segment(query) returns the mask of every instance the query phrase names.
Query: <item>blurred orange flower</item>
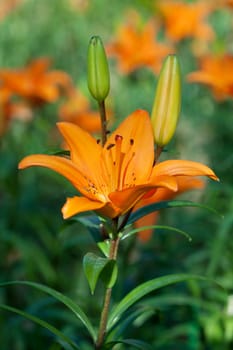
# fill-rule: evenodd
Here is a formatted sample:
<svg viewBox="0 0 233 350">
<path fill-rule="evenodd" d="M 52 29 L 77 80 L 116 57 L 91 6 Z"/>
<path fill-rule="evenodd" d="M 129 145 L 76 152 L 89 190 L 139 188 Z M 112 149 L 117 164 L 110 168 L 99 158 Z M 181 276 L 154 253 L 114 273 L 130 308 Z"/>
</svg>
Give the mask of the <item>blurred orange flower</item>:
<svg viewBox="0 0 233 350">
<path fill-rule="evenodd" d="M 162 62 L 166 55 L 174 52 L 173 48 L 170 45 L 162 43 L 156 40 L 157 28 L 154 22 L 150 21 L 143 25 L 138 15 L 135 15 L 129 19 L 127 23 L 120 26 L 116 37 L 107 47 L 107 55 L 117 57 L 119 71 L 125 74 L 130 73 L 142 67 L 147 67 L 157 74 L 161 68 Z"/>
<path fill-rule="evenodd" d="M 73 11 L 74 10 L 79 12 L 83 12 L 87 10 L 90 5 L 90 1 L 88 0 L 69 0 L 69 3 Z"/>
<path fill-rule="evenodd" d="M 154 165 L 154 147 L 152 126 L 150 118 L 147 112 L 142 110 L 137 110 L 125 119 L 110 136 L 103 147 L 89 134 L 74 124 L 64 122 L 58 123 L 58 127 L 70 149 L 70 158 L 42 154 L 26 156 L 19 164 L 19 169 L 35 166 L 47 167 L 59 173 L 69 180 L 82 196 L 69 197 L 62 209 L 63 217 L 68 218 L 76 214 L 90 210 L 94 210 L 103 215 L 110 218 L 115 218 L 128 212 L 145 195 L 153 189 L 164 187 L 172 191 L 177 191 L 178 187 L 176 180 L 177 176 L 194 176 L 205 175 L 217 181 L 216 175 L 210 168 L 200 163 L 184 160 L 170 160 Z"/>
<path fill-rule="evenodd" d="M 70 93 L 68 98 L 65 103 L 60 106 L 59 111 L 59 118 L 64 121 L 72 122 L 72 123 L 76 124 L 85 130 L 91 133 L 95 133 L 101 131 L 101 125 L 99 113 L 96 111 L 91 110 L 90 104 L 88 100 L 80 91 L 76 89 Z"/>
<path fill-rule="evenodd" d="M 22 0 L 0 0 L 0 20 L 1 20 L 11 12 L 24 1 Z"/>
<path fill-rule="evenodd" d="M 203 57 L 200 61 L 200 70 L 188 74 L 187 79 L 190 82 L 196 82 L 208 85 L 212 91 L 214 95 L 217 100 L 223 100 L 229 97 L 233 97 L 233 55 L 225 54 L 226 55 L 216 56 L 210 55 Z"/>
<path fill-rule="evenodd" d="M 27 100 L 33 106 L 48 102 L 55 102 L 60 96 L 62 92 L 68 92 L 72 85 L 70 77 L 65 72 L 57 70 L 49 71 L 49 69 L 51 62 L 49 58 L 39 58 L 34 60 L 30 63 L 25 68 L 19 69 L 0 69 L 0 85 L 5 88 L 11 91 L 15 95 L 19 96 Z"/>
<path fill-rule="evenodd" d="M 19 119 L 24 121 L 28 121 L 32 118 L 32 114 L 31 110 L 25 102 L 19 101 L 15 101 L 11 98 L 13 97 L 11 92 L 5 88 L 0 88 L 0 136 L 1 136 L 6 132 L 11 121 L 11 120 L 15 119 Z"/>
<path fill-rule="evenodd" d="M 223 0 L 225 5 L 231 8 L 233 8 L 233 0 L 224 0 L 226 1 Z"/>
<path fill-rule="evenodd" d="M 231 8 L 229 9 L 233 9 L 233 0 L 216 0 L 216 8 L 220 8 L 225 7 L 225 6 Z"/>
<path fill-rule="evenodd" d="M 156 5 L 164 18 L 166 34 L 169 38 L 175 41 L 179 41 L 186 38 L 194 38 L 207 41 L 214 39 L 214 32 L 211 26 L 207 24 L 206 19 L 209 13 L 213 11 L 213 7 L 211 2 L 203 0 L 198 1 L 189 3 L 182 1 L 162 0 Z"/>
<path fill-rule="evenodd" d="M 204 186 L 204 181 L 200 179 L 193 177 L 181 176 L 177 176 L 176 179 L 178 187 L 176 192 L 170 190 L 166 188 L 158 188 L 152 196 L 141 199 L 135 207 L 134 211 L 138 209 L 147 205 L 167 200 L 171 200 L 175 197 L 185 192 L 196 189 L 202 189 Z M 134 224 L 136 228 L 142 228 L 145 226 L 149 226 L 156 225 L 157 219 L 158 219 L 159 211 L 156 211 L 147 215 L 140 219 Z M 149 240 L 154 230 L 152 229 L 146 229 L 139 232 L 138 235 L 140 240 L 145 242 Z"/>
</svg>

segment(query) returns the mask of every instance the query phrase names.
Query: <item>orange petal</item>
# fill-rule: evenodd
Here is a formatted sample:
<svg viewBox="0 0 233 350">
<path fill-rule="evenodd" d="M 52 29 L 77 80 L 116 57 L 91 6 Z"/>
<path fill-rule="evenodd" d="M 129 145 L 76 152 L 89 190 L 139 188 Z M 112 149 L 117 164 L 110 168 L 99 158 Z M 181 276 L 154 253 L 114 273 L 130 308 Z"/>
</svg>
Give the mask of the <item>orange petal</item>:
<svg viewBox="0 0 233 350">
<path fill-rule="evenodd" d="M 156 224 L 157 219 L 159 212 L 157 211 L 155 211 L 141 218 L 134 223 L 134 226 L 137 228 L 142 228 L 146 226 L 151 226 Z M 155 229 L 145 229 L 141 231 L 138 234 L 139 239 L 143 242 L 147 242 L 151 237 L 154 230 Z"/>
<path fill-rule="evenodd" d="M 96 197 L 91 191 L 87 191 L 89 185 L 89 181 L 88 177 L 82 174 L 72 161 L 68 159 L 57 156 L 47 155 L 42 155 L 38 154 L 36 155 L 32 155 L 25 157 L 19 164 L 17 168 L 22 169 L 33 166 L 40 166 L 48 168 L 53 170 L 64 176 L 66 178 L 82 193 L 89 198 L 96 199 Z"/>
<path fill-rule="evenodd" d="M 116 207 L 121 208 L 122 212 L 121 214 L 123 214 L 133 207 L 142 197 L 144 195 L 149 191 L 154 188 L 159 187 L 166 187 L 174 190 L 175 192 L 177 189 L 177 184 L 175 178 L 168 176 L 162 176 L 155 179 L 158 180 L 154 183 L 149 183 L 140 185 L 133 187 L 120 191 L 113 192 L 109 194 L 109 198 L 113 203 Z"/>
<path fill-rule="evenodd" d="M 138 184 L 147 181 L 150 174 L 154 159 L 154 152 L 153 133 L 150 118 L 147 112 L 143 110 L 137 110 L 130 115 L 129 115 L 111 135 L 106 143 L 105 148 L 106 153 L 108 146 L 115 143 L 115 139 L 116 135 L 120 135 L 123 137 L 121 150 L 123 153 L 131 155 L 134 154 L 133 158 L 128 165 L 126 174 L 125 175 L 125 183 L 131 183 L 132 179 L 132 173 L 135 173 L 137 177 L 136 182 Z M 125 169 L 129 160 L 127 156 L 126 156 L 121 169 Z M 112 152 L 115 152 L 114 148 L 112 148 Z"/>
<path fill-rule="evenodd" d="M 62 209 L 63 218 L 66 219 L 72 216 L 80 213 L 83 212 L 95 210 L 102 208 L 106 204 L 100 202 L 91 200 L 85 197 L 81 197 L 75 196 L 76 197 L 68 198 L 65 204 Z"/>
<path fill-rule="evenodd" d="M 212 77 L 209 73 L 201 71 L 197 71 L 195 72 L 189 73 L 187 76 L 187 81 L 190 82 L 199 82 L 207 84 L 212 84 L 213 80 L 213 75 Z"/>
<path fill-rule="evenodd" d="M 160 163 L 156 165 L 155 166 L 153 170 L 153 176 L 163 176 L 161 175 L 179 176 L 183 175 L 188 176 L 207 176 L 212 179 L 217 181 L 219 180 L 217 176 L 215 174 L 212 169 L 211 169 L 207 166 L 201 163 L 187 160 L 168 160 Z"/>
<path fill-rule="evenodd" d="M 75 124 L 64 122 L 57 123 L 59 129 L 64 137 L 67 144 L 71 152 L 71 159 L 83 173 L 90 177 L 96 185 L 102 183 L 102 172 L 100 169 L 100 155 L 102 150 L 101 146 L 97 144 L 96 140 L 88 133 Z"/>
</svg>

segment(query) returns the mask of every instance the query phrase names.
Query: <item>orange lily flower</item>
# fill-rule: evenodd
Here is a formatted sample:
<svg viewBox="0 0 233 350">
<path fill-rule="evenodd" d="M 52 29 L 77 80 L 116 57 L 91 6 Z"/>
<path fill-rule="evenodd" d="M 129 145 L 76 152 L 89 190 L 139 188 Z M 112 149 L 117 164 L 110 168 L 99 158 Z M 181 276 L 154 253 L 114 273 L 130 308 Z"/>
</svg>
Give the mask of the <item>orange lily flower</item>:
<svg viewBox="0 0 233 350">
<path fill-rule="evenodd" d="M 107 54 L 110 56 L 115 56 L 118 61 L 118 70 L 124 74 L 128 74 L 142 67 L 147 67 L 157 74 L 161 67 L 163 59 L 169 54 L 174 52 L 170 45 L 156 41 L 156 34 L 157 29 L 155 24 L 152 20 L 148 22 L 143 26 L 140 25 L 138 16 L 134 16 L 128 23 L 121 26 L 118 30 L 117 36 L 115 40 L 107 46 Z"/>
<path fill-rule="evenodd" d="M 126 213 L 146 194 L 153 189 L 164 187 L 174 191 L 178 189 L 176 178 L 181 175 L 188 176 L 194 176 L 205 175 L 217 181 L 216 175 L 210 168 L 200 163 L 184 160 L 170 160 L 154 165 L 154 148 L 152 127 L 150 118 L 147 112 L 142 110 L 137 110 L 125 119 L 115 131 L 111 134 L 103 147 L 89 134 L 76 125 L 63 122 L 57 124 L 70 150 L 70 159 L 58 156 L 48 155 L 31 155 L 24 158 L 19 164 L 19 169 L 35 166 L 47 167 L 66 177 L 82 195 L 68 198 L 62 209 L 63 217 L 67 218 L 82 212 L 93 210 L 106 217 L 114 218 Z"/>
<path fill-rule="evenodd" d="M 200 70 L 188 74 L 187 79 L 190 82 L 197 82 L 208 85 L 211 89 L 214 95 L 217 100 L 223 100 L 229 97 L 233 97 L 233 77 L 232 73 L 233 69 L 233 55 L 226 54 L 222 56 L 207 56 L 203 57 L 200 61 Z"/>
<path fill-rule="evenodd" d="M 213 30 L 210 25 L 206 24 L 206 18 L 209 13 L 213 10 L 211 3 L 203 0 L 191 3 L 181 1 L 161 0 L 157 5 L 158 9 L 161 13 L 165 21 L 166 35 L 170 38 L 175 41 L 179 41 L 185 38 L 194 38 L 208 41 L 214 39 L 214 34 Z"/>
<path fill-rule="evenodd" d="M 99 113 L 96 111 L 91 110 L 89 100 L 78 90 L 73 90 L 69 96 L 66 102 L 60 106 L 59 111 L 59 116 L 61 120 L 70 122 L 76 124 L 85 130 L 91 133 L 95 133 L 101 131 L 101 123 Z"/>
<path fill-rule="evenodd" d="M 202 189 L 204 186 L 204 181 L 198 178 L 193 177 L 181 176 L 177 176 L 176 179 L 178 188 L 176 192 L 170 190 L 166 188 L 158 188 L 154 194 L 150 197 L 142 198 L 135 207 L 134 210 L 136 210 L 141 207 L 158 202 L 167 200 L 171 200 L 175 197 L 185 192 L 196 189 Z M 159 215 L 159 210 L 149 214 L 138 220 L 134 224 L 136 228 L 142 228 L 145 226 L 150 226 L 155 225 Z M 146 229 L 139 232 L 138 235 L 140 240 L 145 242 L 149 240 L 153 232 L 153 229 Z"/>
<path fill-rule="evenodd" d="M 26 67 L 21 69 L 0 69 L 0 82 L 2 86 L 10 90 L 14 94 L 23 97 L 33 105 L 36 105 L 47 102 L 55 102 L 60 96 L 61 92 L 61 88 L 67 91 L 71 88 L 72 84 L 69 76 L 65 73 L 61 71 L 56 70 L 52 71 L 48 71 L 49 67 L 51 63 L 48 58 L 40 58 L 33 61 Z"/>
</svg>

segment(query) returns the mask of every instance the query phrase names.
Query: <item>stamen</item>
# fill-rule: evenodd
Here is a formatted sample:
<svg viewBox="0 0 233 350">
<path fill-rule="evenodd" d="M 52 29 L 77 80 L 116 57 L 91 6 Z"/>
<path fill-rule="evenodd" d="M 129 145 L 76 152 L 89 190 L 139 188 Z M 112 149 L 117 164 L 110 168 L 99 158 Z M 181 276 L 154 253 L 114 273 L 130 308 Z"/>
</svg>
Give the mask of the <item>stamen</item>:
<svg viewBox="0 0 233 350">
<path fill-rule="evenodd" d="M 130 141 L 130 145 L 133 145 L 134 143 L 134 139 L 131 138 Z"/>
<path fill-rule="evenodd" d="M 115 138 L 116 143 L 115 156 L 116 154 L 115 161 L 116 165 L 115 166 L 115 175 L 116 173 L 115 182 L 115 188 L 120 190 L 120 179 L 121 171 L 122 161 L 123 159 L 121 150 L 123 138 L 121 135 L 116 135 Z"/>
<path fill-rule="evenodd" d="M 107 146 L 107 150 L 109 150 L 116 145 L 114 144 L 110 144 Z"/>
<path fill-rule="evenodd" d="M 121 178 L 121 187 L 130 187 L 135 185 L 136 177 L 135 172 L 131 173 L 130 179 L 129 176 L 129 172 L 130 164 L 132 161 L 135 155 L 135 152 L 129 152 L 125 155 L 128 157 L 125 157 L 123 171 Z M 131 176 L 133 177 L 133 183 L 134 181 L 133 185 L 132 182 Z M 130 183 L 127 182 L 129 181 Z"/>
<path fill-rule="evenodd" d="M 123 137 L 122 136 L 117 134 L 115 137 L 115 141 L 118 142 L 119 140 L 122 141 L 123 139 Z"/>
</svg>

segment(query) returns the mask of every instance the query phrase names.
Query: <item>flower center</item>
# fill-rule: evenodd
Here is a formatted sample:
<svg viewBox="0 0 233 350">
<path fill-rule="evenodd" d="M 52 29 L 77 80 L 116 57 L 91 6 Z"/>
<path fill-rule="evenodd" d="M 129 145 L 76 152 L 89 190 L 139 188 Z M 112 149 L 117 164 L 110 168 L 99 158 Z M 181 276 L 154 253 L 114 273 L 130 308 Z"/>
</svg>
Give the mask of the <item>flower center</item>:
<svg viewBox="0 0 233 350">
<path fill-rule="evenodd" d="M 136 176 L 132 166 L 130 166 L 135 155 L 135 152 L 133 151 L 134 139 L 130 138 L 129 142 L 124 142 L 122 135 L 117 134 L 115 137 L 115 143 L 109 143 L 106 148 L 107 152 L 105 159 L 105 163 L 108 176 L 110 184 L 110 192 L 120 191 L 126 188 L 135 186 Z"/>
</svg>

